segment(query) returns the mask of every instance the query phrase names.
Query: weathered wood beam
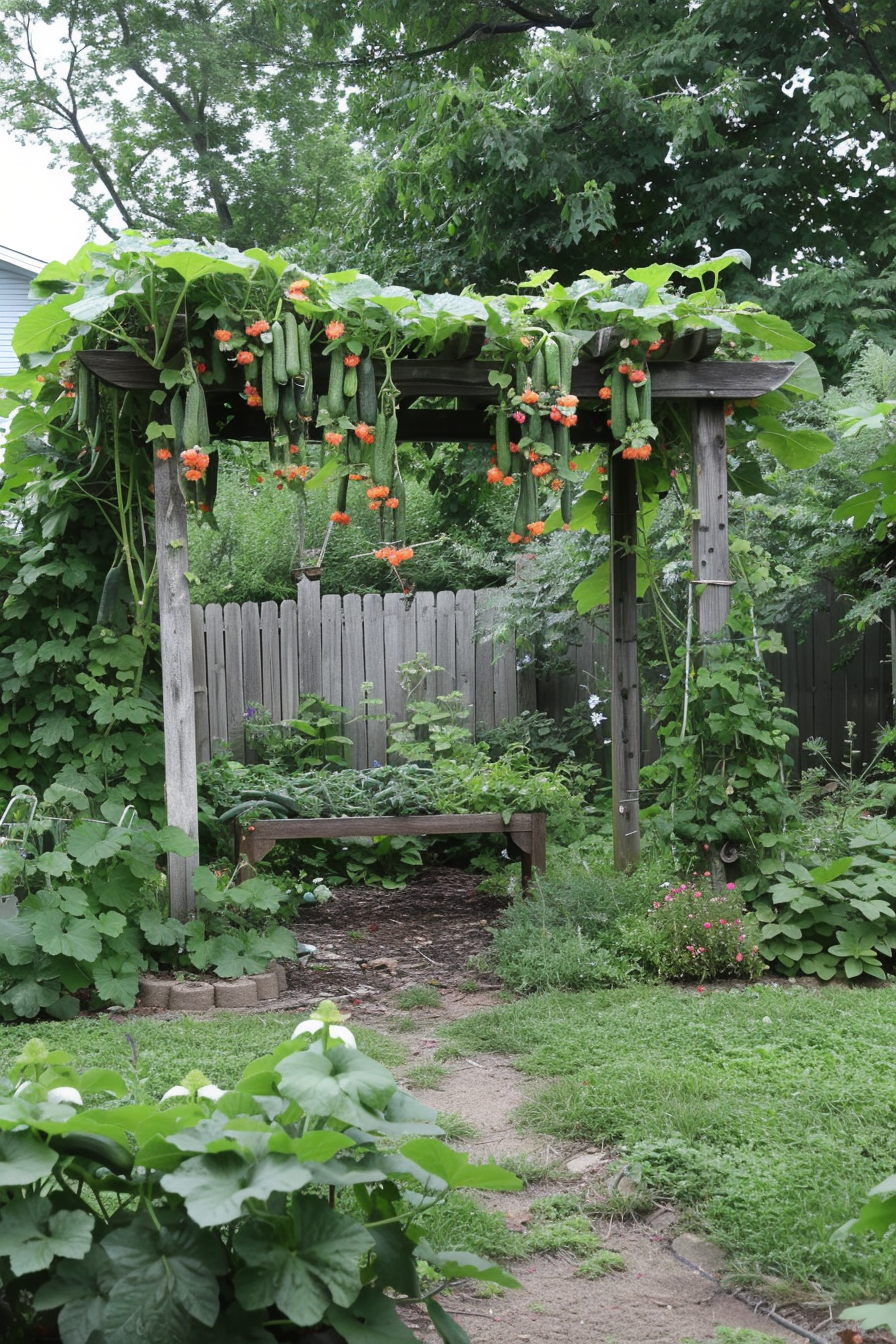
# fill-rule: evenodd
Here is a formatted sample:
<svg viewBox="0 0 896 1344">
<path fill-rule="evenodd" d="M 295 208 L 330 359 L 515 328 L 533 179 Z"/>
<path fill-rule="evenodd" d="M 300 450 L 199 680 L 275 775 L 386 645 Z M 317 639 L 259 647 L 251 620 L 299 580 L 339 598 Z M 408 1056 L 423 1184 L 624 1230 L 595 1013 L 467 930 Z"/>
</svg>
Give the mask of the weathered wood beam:
<svg viewBox="0 0 896 1344">
<path fill-rule="evenodd" d="M 610 666 L 611 681 L 610 708 L 614 860 L 617 870 L 628 871 L 637 865 L 640 855 L 639 777 L 641 750 L 641 706 L 637 638 L 637 525 L 638 509 L 636 464 L 615 454 L 609 461 L 610 524 Z"/>
<path fill-rule="evenodd" d="M 794 368 L 790 361 L 693 361 L 651 363 L 653 394 L 659 400 L 717 396 L 720 400 L 753 399 L 784 384 Z M 480 398 L 487 403 L 494 399 L 495 390 L 488 380 L 489 373 L 503 366 L 485 361 L 430 359 L 397 359 L 392 366 L 393 381 L 404 397 L 433 396 L 463 396 Z M 130 351 L 80 351 L 79 358 L 105 383 L 125 389 L 148 390 L 159 387 L 158 371 Z M 599 362 L 583 356 L 573 371 L 572 391 L 582 399 L 594 398 L 605 381 Z M 237 394 L 244 384 L 235 370 L 232 381 L 224 389 L 209 388 L 210 397 Z M 315 383 L 324 386 L 330 364 L 325 359 L 314 360 Z"/>
<path fill-rule="evenodd" d="M 188 579 L 187 520 L 186 504 L 178 481 L 179 463 L 173 458 L 163 462 L 155 457 L 155 533 L 158 571 L 167 818 L 168 824 L 179 827 L 198 842 L 198 804 L 190 595 Z M 198 855 L 186 857 L 168 853 L 169 910 L 173 917 L 186 921 L 196 913 L 191 876 L 198 863 Z"/>
<path fill-rule="evenodd" d="M 699 637 L 702 644 L 712 640 L 726 624 L 730 610 L 730 593 L 731 585 L 729 563 L 727 455 L 724 406 L 717 401 L 694 400 L 691 410 L 691 443 L 692 447 L 691 498 L 693 513 L 691 541 L 693 578 L 695 582 Z"/>
</svg>

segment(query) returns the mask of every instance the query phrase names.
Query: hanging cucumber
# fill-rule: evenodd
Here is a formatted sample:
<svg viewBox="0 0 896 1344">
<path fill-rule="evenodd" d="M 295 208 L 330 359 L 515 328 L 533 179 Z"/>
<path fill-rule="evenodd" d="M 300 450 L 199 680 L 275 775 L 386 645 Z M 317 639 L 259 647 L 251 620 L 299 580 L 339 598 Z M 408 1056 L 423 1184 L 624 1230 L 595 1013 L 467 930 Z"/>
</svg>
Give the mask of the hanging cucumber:
<svg viewBox="0 0 896 1344">
<path fill-rule="evenodd" d="M 310 418 L 314 411 L 314 394 L 313 375 L 309 328 L 304 322 L 298 325 L 298 339 L 300 370 L 300 375 L 304 381 L 298 401 L 299 414 L 303 417 Z"/>
<path fill-rule="evenodd" d="M 553 338 L 559 347 L 560 359 L 560 366 L 559 387 L 562 395 L 570 394 L 573 368 L 573 363 L 576 345 L 575 338 L 565 333 L 555 333 Z"/>
<path fill-rule="evenodd" d="M 343 357 L 340 350 L 331 351 L 329 380 L 327 398 L 327 408 L 331 417 L 337 419 L 343 416 L 345 411 L 345 401 L 343 393 L 344 373 Z"/>
<path fill-rule="evenodd" d="M 568 470 L 569 463 L 570 445 L 570 435 L 568 427 L 557 424 L 554 427 L 554 450 L 558 457 L 559 465 Z"/>
<path fill-rule="evenodd" d="M 273 356 L 273 374 L 275 382 L 283 386 L 287 381 L 286 354 L 284 329 L 280 321 L 274 321 L 271 326 L 272 341 L 266 355 L 266 361 Z"/>
<path fill-rule="evenodd" d="M 512 459 L 509 444 L 509 420 L 503 408 L 499 407 L 496 418 L 495 429 L 496 459 L 499 468 L 505 477 L 511 473 Z"/>
<path fill-rule="evenodd" d="M 622 439 L 627 428 L 626 397 L 627 379 L 615 368 L 612 373 L 610 382 L 611 390 L 611 430 L 615 438 Z"/>
<path fill-rule="evenodd" d="M 336 495 L 336 511 L 344 513 L 346 511 L 348 490 L 349 481 L 347 472 L 339 478 Z"/>
<path fill-rule="evenodd" d="M 285 347 L 285 365 L 287 378 L 295 378 L 300 376 L 302 372 L 302 367 L 299 349 L 298 324 L 293 312 L 286 312 L 282 319 Z"/>
<path fill-rule="evenodd" d="M 76 403 L 79 428 L 92 427 L 96 422 L 98 410 L 96 382 L 90 371 L 85 364 L 79 361 L 77 373 L 76 392 Z"/>
<path fill-rule="evenodd" d="M 372 358 L 364 357 L 357 369 L 357 384 L 358 412 L 361 421 L 367 424 L 374 424 L 377 414 L 377 400 L 375 374 Z"/>
<path fill-rule="evenodd" d="M 126 568 L 124 564 L 120 564 L 110 569 L 104 582 L 99 606 L 96 619 L 96 625 L 107 629 L 113 627 L 120 600 L 120 591 Z"/>
<path fill-rule="evenodd" d="M 511 530 L 515 534 L 522 537 L 526 536 L 526 525 L 529 520 L 527 508 L 527 490 L 526 483 L 529 473 L 525 472 L 520 475 L 519 490 Z"/>
<path fill-rule="evenodd" d="M 347 401 L 346 410 L 346 417 L 350 420 L 353 425 L 358 423 L 359 419 L 358 406 L 358 401 L 357 396 L 353 396 Z"/>
<path fill-rule="evenodd" d="M 517 359 L 515 369 L 515 390 L 518 395 L 526 390 L 526 386 L 528 374 L 528 366 L 523 359 Z"/>
<path fill-rule="evenodd" d="M 531 372 L 531 382 L 533 390 L 540 393 L 546 390 L 545 384 L 546 376 L 545 360 L 543 351 L 540 348 L 535 354 L 532 361 Z"/>
<path fill-rule="evenodd" d="M 178 459 L 184 448 L 184 427 L 185 413 L 183 395 L 179 388 L 172 395 L 169 408 L 170 421 L 174 430 L 173 453 Z"/>
<path fill-rule="evenodd" d="M 564 484 L 560 500 L 561 517 L 563 522 L 568 524 L 571 520 L 573 495 L 573 488 L 571 482 L 567 481 Z"/>
<path fill-rule="evenodd" d="M 209 441 L 209 430 L 204 390 L 198 381 L 193 381 L 187 390 L 184 414 L 183 433 L 183 441 L 184 449 L 203 448 Z"/>
<path fill-rule="evenodd" d="M 640 411 L 637 388 L 634 384 L 626 379 L 625 403 L 627 422 L 632 423 L 636 421 L 640 418 Z"/>
<path fill-rule="evenodd" d="M 343 393 L 346 399 L 350 399 L 356 396 L 358 385 L 358 373 L 357 366 L 344 367 L 343 384 Z"/>
<path fill-rule="evenodd" d="M 652 421 L 652 405 L 651 376 L 649 370 L 645 369 L 646 376 L 645 380 L 638 389 L 639 418 L 644 421 Z"/>
<path fill-rule="evenodd" d="M 554 389 L 559 388 L 561 380 L 560 365 L 560 349 L 554 337 L 549 335 L 544 342 L 545 377 L 549 388 Z"/>
<path fill-rule="evenodd" d="M 548 453 L 553 454 L 555 447 L 555 438 L 557 426 L 547 417 L 543 417 L 536 446 L 541 445 L 546 449 Z"/>
<path fill-rule="evenodd" d="M 279 396 L 276 384 L 271 351 L 267 350 L 261 361 L 261 381 L 262 407 L 265 417 L 276 417 L 279 404 Z"/>
<path fill-rule="evenodd" d="M 279 417 L 288 425 L 292 424 L 298 417 L 298 409 L 296 403 L 294 382 L 290 378 L 279 392 Z"/>
</svg>

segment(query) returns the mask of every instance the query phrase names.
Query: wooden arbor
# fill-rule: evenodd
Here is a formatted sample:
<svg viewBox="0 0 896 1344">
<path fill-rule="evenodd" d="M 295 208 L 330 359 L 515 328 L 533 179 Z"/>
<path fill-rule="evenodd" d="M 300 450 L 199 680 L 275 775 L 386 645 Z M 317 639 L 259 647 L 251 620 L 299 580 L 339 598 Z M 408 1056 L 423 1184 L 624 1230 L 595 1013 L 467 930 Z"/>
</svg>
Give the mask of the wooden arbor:
<svg viewBox="0 0 896 1344">
<path fill-rule="evenodd" d="M 653 399 L 689 402 L 692 452 L 692 571 L 700 641 L 710 640 L 726 623 L 730 602 L 725 403 L 735 399 L 750 400 L 784 385 L 794 368 L 789 362 L 710 360 L 719 334 L 701 330 L 675 342 L 663 359 L 651 364 Z M 639 793 L 641 703 L 637 651 L 637 480 L 635 463 L 610 454 L 609 470 L 611 566 L 610 571 L 611 700 L 614 849 L 616 867 L 627 870 L 637 863 L 640 851 Z M 168 822 L 198 837 L 198 818 L 186 508 L 178 480 L 179 462 L 155 460 L 156 538 L 159 585 Z M 465 410 L 399 410 L 398 442 L 451 442 L 488 439 L 493 435 L 483 410 L 496 396 L 488 374 L 501 366 L 474 357 L 482 348 L 472 341 L 465 359 L 400 359 L 392 362 L 392 379 L 405 403 L 419 397 L 460 398 Z M 269 428 L 260 410 L 249 409 L 239 395 L 241 384 L 235 375 L 232 385 L 207 389 L 210 424 L 219 439 L 267 441 Z M 122 389 L 148 391 L 159 388 L 158 371 L 130 352 L 85 350 L 78 357 L 103 382 Z M 599 333 L 573 369 L 572 390 L 582 402 L 594 399 L 605 380 L 601 366 L 619 335 L 610 329 Z M 191 873 L 196 861 L 169 854 L 169 889 L 172 914 L 185 919 L 193 912 Z M 581 411 L 571 436 L 574 443 L 609 442 L 605 412 Z M 314 378 L 324 385 L 329 363 L 321 358 Z"/>
</svg>

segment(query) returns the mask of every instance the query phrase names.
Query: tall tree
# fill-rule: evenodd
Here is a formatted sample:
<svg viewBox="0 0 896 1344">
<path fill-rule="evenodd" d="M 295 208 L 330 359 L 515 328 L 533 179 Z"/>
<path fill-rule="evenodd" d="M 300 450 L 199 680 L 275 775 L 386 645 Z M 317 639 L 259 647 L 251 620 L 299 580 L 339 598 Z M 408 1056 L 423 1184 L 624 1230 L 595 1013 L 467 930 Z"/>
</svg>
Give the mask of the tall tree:
<svg viewBox="0 0 896 1344">
<path fill-rule="evenodd" d="M 75 201 L 110 238 L 122 227 L 220 238 L 236 246 L 272 246 L 300 240 L 305 248 L 328 247 L 338 235 L 347 203 L 359 197 L 357 158 L 336 113 L 334 75 L 289 70 L 297 52 L 308 46 L 309 34 L 299 15 L 258 5 L 245 8 L 215 0 L 153 0 L 138 4 L 133 0 L 4 0 L 0 63 L 3 118 L 21 134 L 47 144 L 72 173 Z"/>
</svg>

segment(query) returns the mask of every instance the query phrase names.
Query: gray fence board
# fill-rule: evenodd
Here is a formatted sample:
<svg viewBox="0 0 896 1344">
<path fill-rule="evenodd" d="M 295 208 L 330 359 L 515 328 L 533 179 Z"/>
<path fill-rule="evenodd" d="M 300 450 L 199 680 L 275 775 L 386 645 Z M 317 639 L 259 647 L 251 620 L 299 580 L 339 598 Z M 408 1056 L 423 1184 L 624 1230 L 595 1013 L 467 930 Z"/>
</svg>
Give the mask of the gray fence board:
<svg viewBox="0 0 896 1344">
<path fill-rule="evenodd" d="M 244 709 L 249 701 L 265 703 L 275 718 L 292 716 L 299 694 L 318 694 L 357 717 L 361 682 L 373 681 L 373 697 L 384 701 L 383 711 L 397 720 L 406 716 L 405 698 L 398 681 L 397 667 L 422 652 L 446 668 L 417 693 L 430 698 L 458 687 L 473 710 L 469 724 L 490 727 L 533 705 L 532 682 L 510 651 L 494 664 L 492 641 L 474 642 L 473 631 L 486 632 L 494 625 L 487 591 L 416 595 L 320 597 L 318 583 L 302 580 L 295 602 L 235 605 L 192 608 L 193 668 L 197 710 L 197 758 L 205 760 L 217 741 L 229 741 L 236 758 L 243 758 Z M 800 737 L 822 736 L 837 763 L 843 758 L 847 721 L 856 722 L 856 768 L 873 755 L 875 730 L 892 716 L 888 629 L 882 625 L 869 627 L 861 637 L 841 635 L 838 622 L 843 608 L 827 589 L 825 602 L 800 632 L 785 626 L 781 632 L 789 654 L 768 657 L 769 669 L 780 680 L 787 704 L 799 712 Z M 594 691 L 603 695 L 608 685 L 609 642 L 601 622 L 582 621 L 580 642 L 568 650 L 576 671 L 565 677 L 537 681 L 534 704 L 553 718 Z M 364 766 L 385 758 L 385 724 L 347 724 L 355 765 Z M 813 763 L 794 738 L 789 749 L 801 769 Z M 658 746 L 656 734 L 645 734 L 645 758 L 655 758 Z M 609 736 L 609 723 L 599 729 Z"/>
</svg>

